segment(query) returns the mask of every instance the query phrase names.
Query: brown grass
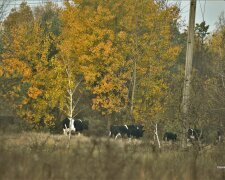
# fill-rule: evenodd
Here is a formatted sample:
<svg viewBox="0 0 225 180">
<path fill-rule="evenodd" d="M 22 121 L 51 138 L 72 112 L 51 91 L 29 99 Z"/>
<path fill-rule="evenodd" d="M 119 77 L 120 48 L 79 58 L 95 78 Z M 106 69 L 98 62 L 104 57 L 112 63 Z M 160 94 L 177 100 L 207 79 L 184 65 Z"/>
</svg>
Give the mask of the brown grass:
<svg viewBox="0 0 225 180">
<path fill-rule="evenodd" d="M 73 136 L 71 140 L 62 135 L 53 135 L 45 133 L 22 133 L 20 134 L 1 134 L 0 139 L 0 179 L 9 180 L 15 179 L 32 180 L 39 180 L 51 179 L 62 180 L 66 179 L 109 180 L 113 179 L 120 180 L 128 180 L 169 179 L 198 179 L 202 180 L 217 179 L 225 179 L 225 169 L 218 169 L 217 166 L 225 165 L 225 161 L 224 144 L 207 147 L 200 151 L 192 147 L 184 151 L 179 149 L 176 144 L 167 144 L 160 150 L 153 144 L 145 140 L 114 140 L 106 138 L 94 138 L 82 136 Z"/>
</svg>

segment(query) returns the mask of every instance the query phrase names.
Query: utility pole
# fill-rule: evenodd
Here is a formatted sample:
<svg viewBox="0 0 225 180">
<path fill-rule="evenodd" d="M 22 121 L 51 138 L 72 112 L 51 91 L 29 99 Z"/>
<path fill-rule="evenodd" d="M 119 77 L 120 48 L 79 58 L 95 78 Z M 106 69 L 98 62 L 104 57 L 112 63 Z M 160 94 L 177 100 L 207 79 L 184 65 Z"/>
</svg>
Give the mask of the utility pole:
<svg viewBox="0 0 225 180">
<path fill-rule="evenodd" d="M 195 25 L 196 5 L 196 0 L 191 0 L 190 4 L 189 21 L 188 31 L 187 44 L 186 58 L 185 69 L 185 74 L 183 91 L 182 104 L 181 103 L 182 111 L 182 130 L 182 147 L 186 147 L 187 145 L 186 136 L 187 130 L 187 126 L 190 118 L 189 114 L 190 104 L 190 96 L 191 84 L 192 64 L 193 55 L 194 41 L 194 31 Z"/>
</svg>

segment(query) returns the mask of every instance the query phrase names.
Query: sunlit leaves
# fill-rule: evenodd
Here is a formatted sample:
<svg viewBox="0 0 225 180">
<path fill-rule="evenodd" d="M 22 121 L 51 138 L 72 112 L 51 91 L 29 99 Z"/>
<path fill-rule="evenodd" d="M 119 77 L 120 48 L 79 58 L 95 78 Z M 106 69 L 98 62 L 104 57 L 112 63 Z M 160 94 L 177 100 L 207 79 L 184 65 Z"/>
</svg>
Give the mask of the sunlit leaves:
<svg viewBox="0 0 225 180">
<path fill-rule="evenodd" d="M 69 59 L 77 62 L 77 72 L 83 75 L 85 80 L 87 89 L 91 91 L 94 95 L 92 108 L 96 110 L 100 110 L 103 114 L 110 114 L 113 112 L 118 112 L 125 107 L 128 107 L 132 82 L 133 62 L 137 61 L 137 84 L 135 88 L 135 107 L 136 111 L 140 112 L 144 104 L 149 107 L 144 111 L 153 111 L 156 113 L 163 109 L 162 99 L 165 99 L 168 84 L 166 83 L 167 79 L 170 75 L 169 69 L 174 63 L 180 51 L 180 46 L 171 44 L 171 31 L 173 23 L 178 19 L 179 12 L 175 5 L 166 9 L 161 9 L 160 6 L 152 1 L 110 1 L 106 3 L 105 1 L 86 1 L 80 0 L 76 5 L 66 4 L 66 7 L 61 16 L 63 24 L 61 52 Z M 137 113 L 136 119 L 139 119 L 142 113 Z"/>
<path fill-rule="evenodd" d="M 57 52 L 56 46 L 57 38 L 54 33 L 58 31 L 53 27 L 53 19 L 56 19 L 58 11 L 48 3 L 46 9 L 39 8 L 39 13 L 36 13 L 36 17 L 34 17 L 33 13 L 26 3 L 22 3 L 19 9 L 12 11 L 4 22 L 3 37 L 2 36 L 3 46 L 3 52 L 1 55 L 2 59 L 2 77 L 7 84 L 5 83 L 4 88 L 6 93 L 3 95 L 7 98 L 12 97 L 14 104 L 19 111 L 18 112 L 21 117 L 26 119 L 31 124 L 36 127 L 47 125 L 54 125 L 54 115 L 51 112 L 53 108 L 57 107 L 60 100 L 60 96 L 62 92 L 60 84 L 60 78 L 57 78 L 58 73 L 60 73 L 60 65 L 54 62 L 54 57 Z M 44 16 L 48 16 L 48 18 L 44 20 Z"/>
<path fill-rule="evenodd" d="M 4 23 L 3 53 L 1 55 L 4 68 L 0 68 L 0 75 L 15 85 L 15 89 L 9 92 L 17 97 L 17 104 L 20 109 L 20 115 L 25 118 L 36 127 L 44 125 L 52 126 L 54 121 L 53 111 L 60 110 L 65 111 L 67 101 L 65 94 L 76 86 L 80 79 L 83 89 L 90 94 L 92 110 L 100 111 L 104 116 L 120 112 L 125 109 L 129 111 L 132 93 L 134 93 L 134 119 L 138 121 L 146 119 L 164 111 L 164 105 L 166 101 L 171 73 L 170 69 L 174 64 L 177 56 L 180 52 L 180 46 L 172 43 L 172 27 L 179 16 L 179 10 L 174 6 L 163 8 L 153 1 L 98 0 L 87 1 L 80 0 L 72 3 L 65 1 L 65 7 L 59 11 L 56 7 L 49 5 L 45 7 L 40 7 L 33 12 L 26 4 L 21 5 L 20 9 L 11 13 Z"/>
</svg>

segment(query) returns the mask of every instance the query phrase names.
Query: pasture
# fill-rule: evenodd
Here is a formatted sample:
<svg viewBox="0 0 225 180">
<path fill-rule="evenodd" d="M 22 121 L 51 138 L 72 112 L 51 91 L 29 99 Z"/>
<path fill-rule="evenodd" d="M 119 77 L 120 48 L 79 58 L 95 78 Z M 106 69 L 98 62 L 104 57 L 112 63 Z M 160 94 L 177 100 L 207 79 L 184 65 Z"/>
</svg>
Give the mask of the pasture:
<svg viewBox="0 0 225 180">
<path fill-rule="evenodd" d="M 220 167 L 225 165 L 225 155 L 224 151 L 225 147 L 223 143 L 216 145 L 206 146 L 200 150 L 197 146 L 189 146 L 188 149 L 180 149 L 178 143 L 167 143 L 163 142 L 161 149 L 158 149 L 157 145 L 145 138 L 138 140 L 120 139 L 116 140 L 105 137 L 87 137 L 82 135 L 78 136 L 72 136 L 70 142 L 67 136 L 59 135 L 54 135 L 47 133 L 21 132 L 23 133 L 1 133 L 0 138 L 0 179 L 9 180 L 15 179 L 32 180 L 40 180 L 51 179 L 62 180 L 67 179 L 92 180 L 142 180 L 155 179 L 160 180 L 175 179 L 179 180 L 200 179 L 210 180 L 225 179 L 225 169 Z"/>
</svg>

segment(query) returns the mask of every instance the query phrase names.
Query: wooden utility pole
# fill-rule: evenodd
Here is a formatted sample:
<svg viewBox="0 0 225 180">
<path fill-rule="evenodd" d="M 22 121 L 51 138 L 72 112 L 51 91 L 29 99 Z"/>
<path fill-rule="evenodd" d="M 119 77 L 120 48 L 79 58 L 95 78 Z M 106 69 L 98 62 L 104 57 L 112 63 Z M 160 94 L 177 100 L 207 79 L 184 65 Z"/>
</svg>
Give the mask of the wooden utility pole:
<svg viewBox="0 0 225 180">
<path fill-rule="evenodd" d="M 190 4 L 189 23 L 188 29 L 187 46 L 186 57 L 185 72 L 184 85 L 183 89 L 182 108 L 182 124 L 183 128 L 182 143 L 182 147 L 186 147 L 187 145 L 186 137 L 187 127 L 189 121 L 189 117 L 190 97 L 191 83 L 192 63 L 193 56 L 194 40 L 194 32 L 195 25 L 196 5 L 196 0 L 191 0 Z"/>
</svg>

